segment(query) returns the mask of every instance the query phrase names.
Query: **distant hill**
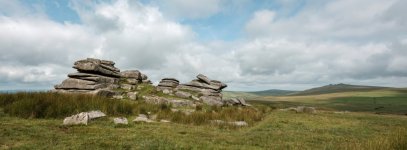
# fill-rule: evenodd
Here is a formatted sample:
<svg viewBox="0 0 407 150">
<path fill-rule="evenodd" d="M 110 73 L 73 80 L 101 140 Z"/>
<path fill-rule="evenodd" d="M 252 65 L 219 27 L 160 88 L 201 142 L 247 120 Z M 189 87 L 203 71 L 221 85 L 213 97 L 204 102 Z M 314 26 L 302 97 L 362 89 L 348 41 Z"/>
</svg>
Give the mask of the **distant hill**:
<svg viewBox="0 0 407 150">
<path fill-rule="evenodd" d="M 223 97 L 225 99 L 227 99 L 237 97 L 241 97 L 246 99 L 250 99 L 255 98 L 260 96 L 252 93 L 240 91 L 222 91 Z"/>
<path fill-rule="evenodd" d="M 301 95 L 314 95 L 332 93 L 344 92 L 361 91 L 369 91 L 383 89 L 388 89 L 389 87 L 368 86 L 358 85 L 354 85 L 344 84 L 340 83 L 342 84 L 332 84 L 320 87 L 310 89 L 294 93 L 288 95 L 298 96 Z"/>
<path fill-rule="evenodd" d="M 269 89 L 271 90 L 258 91 L 252 92 L 248 92 L 246 93 L 250 93 L 260 96 L 282 96 L 292 94 L 298 92 L 298 91 L 283 90 L 275 89 Z"/>
<path fill-rule="evenodd" d="M 247 99 L 251 99 L 264 96 L 282 96 L 292 94 L 298 92 L 298 91 L 281 90 L 277 89 L 270 89 L 272 90 L 256 91 L 252 92 L 238 91 L 223 91 L 223 97 L 227 99 L 229 98 L 236 97 L 241 97 Z"/>
</svg>

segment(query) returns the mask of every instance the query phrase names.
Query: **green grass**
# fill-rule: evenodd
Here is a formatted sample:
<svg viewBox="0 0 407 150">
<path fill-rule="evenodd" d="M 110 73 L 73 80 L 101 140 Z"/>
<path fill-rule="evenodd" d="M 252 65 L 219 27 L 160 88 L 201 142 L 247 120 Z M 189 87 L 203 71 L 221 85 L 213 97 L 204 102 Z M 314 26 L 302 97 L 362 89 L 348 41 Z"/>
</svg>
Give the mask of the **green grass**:
<svg viewBox="0 0 407 150">
<path fill-rule="evenodd" d="M 397 89 L 399 90 L 388 90 L 381 90 L 362 92 L 346 92 L 326 94 L 317 95 L 297 96 L 286 96 L 274 97 L 270 96 L 257 98 L 251 101 L 272 106 L 276 108 L 283 108 L 302 105 L 309 106 L 314 106 L 319 109 L 326 110 L 333 110 L 361 112 L 368 112 L 386 114 L 407 114 L 407 90 Z"/>
<path fill-rule="evenodd" d="M 266 103 L 262 104 L 252 103 L 255 107 L 217 107 L 201 106 L 189 116 L 179 112 L 170 112 L 171 106 L 146 104 L 142 101 L 116 100 L 80 95 L 55 95 L 48 93 L 25 93 L 0 95 L 0 149 L 334 149 L 376 150 L 393 149 L 407 149 L 407 116 L 401 115 L 379 115 L 372 113 L 370 109 L 377 105 L 384 105 L 389 106 L 381 109 L 386 112 L 392 111 L 399 112 L 405 111 L 405 91 L 370 91 L 370 93 L 360 92 L 344 93 L 325 95 L 277 97 L 268 97 L 259 102 Z M 8 110 L 12 105 L 15 111 L 22 108 L 29 108 L 22 114 L 30 114 L 43 109 L 33 109 L 40 105 L 40 108 L 51 108 L 56 106 L 55 110 L 64 110 L 67 105 L 73 113 L 82 110 L 98 108 L 111 111 L 107 117 L 92 121 L 86 126 L 62 126 L 62 114 L 46 117 L 33 116 L 21 115 L 17 113 L 12 113 Z M 319 110 L 317 114 L 304 114 L 292 112 L 279 111 L 274 108 L 303 105 L 317 106 Z M 158 114 L 157 119 L 171 120 L 171 123 L 131 123 L 138 113 L 147 113 Z M 249 123 L 248 127 L 235 128 L 237 127 L 210 124 L 210 120 L 245 121 Z M 112 121 L 114 116 L 126 116 L 130 121 L 129 125 L 115 126 Z M 131 106 L 131 112 L 123 111 L 119 107 L 122 103 Z M 336 114 L 332 112 L 344 109 L 354 111 L 344 114 Z M 146 87 L 145 92 L 152 88 Z"/>
<path fill-rule="evenodd" d="M 342 115 L 325 112 L 316 115 L 300 114 L 289 112 L 273 111 L 264 120 L 245 128 L 219 128 L 208 125 L 193 125 L 173 123 L 146 123 L 136 124 L 132 123 L 126 126 L 114 126 L 110 117 L 93 121 L 87 126 L 61 126 L 62 119 L 23 119 L 6 116 L 0 117 L 0 148 L 27 149 L 358 149 L 405 149 L 407 145 L 407 119 L 400 116 L 380 116 L 371 114 L 353 113 Z"/>
</svg>

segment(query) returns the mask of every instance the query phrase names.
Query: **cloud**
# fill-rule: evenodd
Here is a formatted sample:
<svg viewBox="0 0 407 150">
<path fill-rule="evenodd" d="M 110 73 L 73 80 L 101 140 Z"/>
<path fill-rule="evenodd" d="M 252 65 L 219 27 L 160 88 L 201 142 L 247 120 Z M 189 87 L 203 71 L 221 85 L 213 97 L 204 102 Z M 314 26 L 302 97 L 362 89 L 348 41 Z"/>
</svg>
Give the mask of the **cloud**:
<svg viewBox="0 0 407 150">
<path fill-rule="evenodd" d="M 215 14 L 221 11 L 222 6 L 222 0 L 207 0 L 203 1 L 197 0 L 157 0 L 158 5 L 161 6 L 162 10 L 169 16 L 182 19 L 185 18 L 190 19 L 194 19 L 205 18 Z"/>
<path fill-rule="evenodd" d="M 86 1 L 74 0 L 70 4 L 81 20 L 80 24 L 55 22 L 44 15 L 42 10 L 13 1 L 14 3 L 0 1 L 0 25 L 0 75 L 0 89 L 30 87 L 49 87 L 62 81 L 68 73 L 75 71 L 71 67 L 75 60 L 91 57 L 113 60 L 120 69 L 138 69 L 147 74 L 156 83 L 163 77 L 174 77 L 186 82 L 194 78 L 196 74 L 203 73 L 212 78 L 224 81 L 229 84 L 228 90 L 258 90 L 274 88 L 293 89 L 302 89 L 332 83 L 343 82 L 347 83 L 389 86 L 404 86 L 407 82 L 407 50 L 407 38 L 405 26 L 405 10 L 399 6 L 405 3 L 400 0 L 364 0 L 356 2 L 351 0 L 337 1 L 307 1 L 296 13 L 288 16 L 286 10 L 262 9 L 254 12 L 244 27 L 245 36 L 230 42 L 219 40 L 203 42 L 196 38 L 196 33 L 186 24 L 182 24 L 167 14 L 186 19 L 195 19 L 208 17 L 221 12 L 226 1 L 215 0 L 202 2 L 182 1 L 166 1 L 160 4 L 172 3 L 166 7 L 159 5 L 124 0 L 114 1 Z M 298 7 L 290 0 L 279 0 L 282 6 Z M 6 4 L 11 9 L 2 9 Z"/>
</svg>

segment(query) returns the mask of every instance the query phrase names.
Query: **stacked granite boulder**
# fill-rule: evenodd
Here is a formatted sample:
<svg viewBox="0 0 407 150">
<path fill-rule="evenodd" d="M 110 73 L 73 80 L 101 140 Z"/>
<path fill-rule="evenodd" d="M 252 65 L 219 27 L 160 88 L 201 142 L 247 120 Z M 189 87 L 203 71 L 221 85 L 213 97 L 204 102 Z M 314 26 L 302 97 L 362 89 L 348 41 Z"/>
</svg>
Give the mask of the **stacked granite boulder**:
<svg viewBox="0 0 407 150">
<path fill-rule="evenodd" d="M 78 73 L 72 73 L 68 74 L 69 78 L 65 80 L 60 84 L 55 86 L 56 91 L 61 92 L 83 92 L 106 93 L 106 90 L 118 88 L 119 86 L 120 70 L 114 66 L 115 63 L 111 61 L 90 58 L 86 58 L 88 59 L 80 60 L 75 62 L 73 68 L 77 69 Z"/>
<path fill-rule="evenodd" d="M 216 80 L 212 80 L 205 76 L 206 75 L 199 74 L 196 79 L 184 84 L 181 84 L 177 86 L 177 90 L 182 91 L 189 91 L 193 95 L 191 96 L 197 97 L 204 103 L 210 105 L 222 106 L 224 103 L 222 100 L 222 89 L 226 88 L 227 86 L 226 84 Z"/>
<path fill-rule="evenodd" d="M 222 99 L 222 93 L 221 95 L 222 90 L 228 86 L 221 82 L 216 80 L 212 80 L 205 76 L 206 75 L 199 74 L 196 79 L 184 84 L 180 84 L 178 80 L 173 78 L 163 78 L 160 82 L 156 87 L 157 91 L 161 91 L 166 94 L 173 95 L 185 99 L 192 99 L 206 104 L 211 105 L 221 106 L 225 104 Z"/>
<path fill-rule="evenodd" d="M 172 93 L 177 86 L 179 85 L 179 81 L 177 79 L 173 78 L 163 78 L 159 83 L 156 88 L 158 91 L 162 91 L 167 94 Z"/>
</svg>

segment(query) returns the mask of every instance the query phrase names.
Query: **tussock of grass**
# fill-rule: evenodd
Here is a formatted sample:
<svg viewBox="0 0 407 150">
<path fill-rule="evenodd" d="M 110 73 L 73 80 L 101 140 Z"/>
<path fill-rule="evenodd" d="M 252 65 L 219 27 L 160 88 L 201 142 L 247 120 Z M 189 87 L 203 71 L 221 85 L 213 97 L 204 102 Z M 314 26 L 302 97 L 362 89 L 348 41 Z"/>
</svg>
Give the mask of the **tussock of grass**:
<svg viewBox="0 0 407 150">
<path fill-rule="evenodd" d="M 131 115 L 137 113 L 136 104 L 126 101 L 121 101 L 97 96 L 82 94 L 66 94 L 47 92 L 37 92 L 33 93 L 27 93 L 5 94 L 0 94 L 0 107 L 4 108 L 4 112 L 13 116 L 16 116 L 24 118 L 59 118 L 68 116 L 77 113 L 85 111 L 96 110 L 100 110 L 110 115 Z"/>
<path fill-rule="evenodd" d="M 210 124 L 212 120 L 235 121 L 244 121 L 250 124 L 260 121 L 265 117 L 266 113 L 270 111 L 270 109 L 259 110 L 249 107 L 209 107 L 209 109 L 200 109 L 187 115 L 181 111 L 172 112 L 171 110 L 162 111 L 158 113 L 158 119 L 167 119 L 177 123 L 188 124 L 199 125 L 206 124 Z"/>
</svg>

